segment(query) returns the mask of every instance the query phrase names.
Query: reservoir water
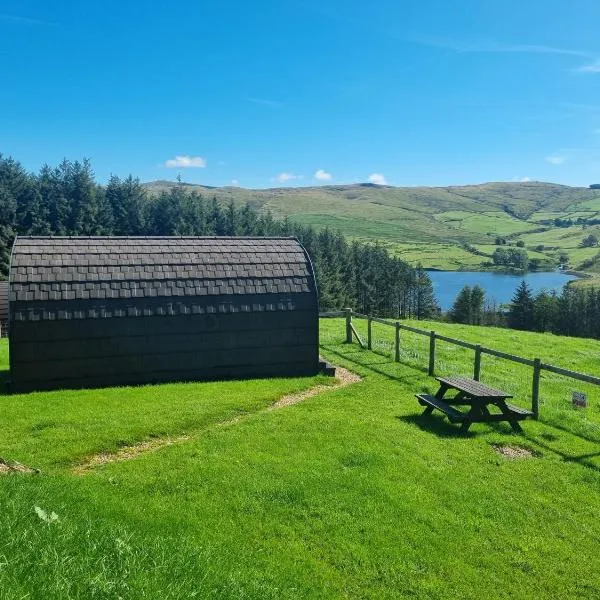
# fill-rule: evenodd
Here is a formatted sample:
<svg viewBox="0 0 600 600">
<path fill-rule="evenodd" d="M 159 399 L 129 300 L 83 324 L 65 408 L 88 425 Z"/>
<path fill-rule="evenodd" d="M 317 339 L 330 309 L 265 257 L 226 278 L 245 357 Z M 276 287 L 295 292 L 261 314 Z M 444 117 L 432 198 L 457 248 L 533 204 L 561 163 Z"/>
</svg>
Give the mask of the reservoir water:
<svg viewBox="0 0 600 600">
<path fill-rule="evenodd" d="M 459 291 L 466 285 L 473 286 L 478 284 L 486 291 L 486 300 L 494 299 L 498 304 L 509 303 L 520 282 L 524 279 L 535 293 L 543 289 L 550 291 L 555 290 L 558 294 L 567 282 L 576 279 L 576 277 L 558 271 L 554 272 L 534 272 L 523 274 L 512 274 L 492 272 L 448 271 L 427 271 L 433 284 L 436 297 L 443 311 L 450 309 Z"/>
</svg>

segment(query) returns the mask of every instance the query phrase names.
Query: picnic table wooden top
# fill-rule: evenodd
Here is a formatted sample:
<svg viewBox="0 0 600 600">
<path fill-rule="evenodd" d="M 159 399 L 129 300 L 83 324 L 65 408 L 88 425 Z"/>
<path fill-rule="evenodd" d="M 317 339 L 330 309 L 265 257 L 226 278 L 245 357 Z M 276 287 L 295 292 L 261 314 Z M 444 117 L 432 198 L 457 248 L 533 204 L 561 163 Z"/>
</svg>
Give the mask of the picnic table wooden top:
<svg viewBox="0 0 600 600">
<path fill-rule="evenodd" d="M 498 389 L 490 387 L 475 380 L 463 377 L 453 376 L 449 377 L 435 377 L 443 386 L 456 389 L 470 396 L 477 398 L 501 399 L 512 398 L 512 395 Z"/>
</svg>

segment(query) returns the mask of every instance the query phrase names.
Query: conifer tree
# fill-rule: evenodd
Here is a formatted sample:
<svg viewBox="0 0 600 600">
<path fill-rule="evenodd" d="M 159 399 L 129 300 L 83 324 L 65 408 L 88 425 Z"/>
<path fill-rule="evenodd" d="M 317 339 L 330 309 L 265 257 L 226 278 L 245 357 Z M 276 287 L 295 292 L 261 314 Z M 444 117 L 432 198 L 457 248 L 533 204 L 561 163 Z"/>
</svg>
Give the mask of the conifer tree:
<svg viewBox="0 0 600 600">
<path fill-rule="evenodd" d="M 435 299 L 431 279 L 419 263 L 415 271 L 415 315 L 417 319 L 424 319 L 436 316 L 439 312 L 439 307 Z"/>
<path fill-rule="evenodd" d="M 10 250 L 15 233 L 14 227 L 16 215 L 16 202 L 14 198 L 7 189 L 0 185 L 0 274 L 4 277 L 8 277 L 8 267 L 10 260 Z"/>
<path fill-rule="evenodd" d="M 524 279 L 517 289 L 512 299 L 508 315 L 508 323 L 511 328 L 523 330 L 532 330 L 534 326 L 534 303 L 531 289 Z"/>
<path fill-rule="evenodd" d="M 38 176 L 38 186 L 44 207 L 49 231 L 53 234 L 59 236 L 67 234 L 67 225 L 70 209 L 68 195 L 60 170 L 57 168 L 52 169 L 47 165 L 43 165 Z"/>
<path fill-rule="evenodd" d="M 471 290 L 470 304 L 471 306 L 471 318 L 470 323 L 476 325 L 481 325 L 483 318 L 483 311 L 485 299 L 485 292 L 483 288 L 477 284 Z"/>
<path fill-rule="evenodd" d="M 230 200 L 227 208 L 225 230 L 226 228 L 226 235 L 232 236 L 236 236 L 241 234 L 241 229 L 238 216 L 238 213 L 235 207 L 233 200 Z"/>
<path fill-rule="evenodd" d="M 556 294 L 547 292 L 546 290 L 542 290 L 534 297 L 533 316 L 533 329 L 540 332 L 551 331 L 556 323 L 558 312 L 558 301 Z"/>
<path fill-rule="evenodd" d="M 457 323 L 470 324 L 472 321 L 472 288 L 466 284 L 460 291 L 456 298 L 450 311 L 450 316 L 453 321 Z"/>
</svg>

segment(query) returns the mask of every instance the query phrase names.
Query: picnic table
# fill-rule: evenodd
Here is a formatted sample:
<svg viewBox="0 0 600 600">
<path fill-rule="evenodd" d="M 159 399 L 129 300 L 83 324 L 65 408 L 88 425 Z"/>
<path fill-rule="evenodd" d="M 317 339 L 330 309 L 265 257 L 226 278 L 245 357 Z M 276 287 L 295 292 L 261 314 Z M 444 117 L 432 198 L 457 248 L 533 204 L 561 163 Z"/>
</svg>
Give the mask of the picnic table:
<svg viewBox="0 0 600 600">
<path fill-rule="evenodd" d="M 505 401 L 513 396 L 501 390 L 490 387 L 472 379 L 461 377 L 435 377 L 441 386 L 435 395 L 423 394 L 417 394 L 416 396 L 420 404 L 426 407 L 423 413 L 425 415 L 431 414 L 436 409 L 447 415 L 450 421 L 454 423 L 462 422 L 461 431 L 467 432 L 471 424 L 477 422 L 491 422 L 508 421 L 514 431 L 521 432 L 522 430 L 518 422 L 533 415 L 531 411 L 512 405 Z M 452 398 L 446 398 L 445 395 L 450 389 L 459 392 Z M 468 412 L 459 410 L 454 406 L 471 406 Z M 500 412 L 490 412 L 490 406 L 495 406 Z"/>
</svg>

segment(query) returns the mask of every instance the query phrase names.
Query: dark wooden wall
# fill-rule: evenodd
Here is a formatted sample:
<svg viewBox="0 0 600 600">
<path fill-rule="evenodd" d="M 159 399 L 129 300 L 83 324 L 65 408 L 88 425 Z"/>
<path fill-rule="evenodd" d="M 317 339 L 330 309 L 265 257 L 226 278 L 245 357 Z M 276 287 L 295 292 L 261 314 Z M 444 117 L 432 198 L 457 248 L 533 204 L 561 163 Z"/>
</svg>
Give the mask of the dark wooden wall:
<svg viewBox="0 0 600 600">
<path fill-rule="evenodd" d="M 318 314 L 307 302 L 292 311 L 267 311 L 263 312 L 114 318 L 97 319 L 13 322 L 11 336 L 11 379 L 15 382 L 13 392 L 46 389 L 92 387 L 155 382 L 244 377 L 309 375 L 316 374 L 318 367 Z"/>
<path fill-rule="evenodd" d="M 311 294 L 302 294 L 294 302 L 294 310 L 200 314 L 164 316 L 28 321 L 13 321 L 11 332 L 11 376 L 14 392 L 48 389 L 93 387 L 156 382 L 248 377 L 314 375 L 318 369 L 318 314 L 315 299 Z"/>
</svg>

